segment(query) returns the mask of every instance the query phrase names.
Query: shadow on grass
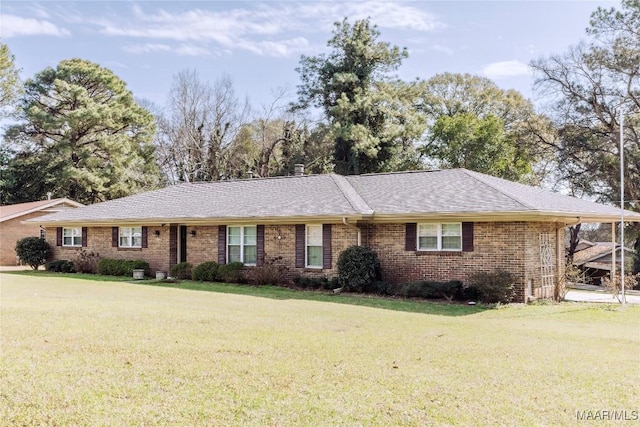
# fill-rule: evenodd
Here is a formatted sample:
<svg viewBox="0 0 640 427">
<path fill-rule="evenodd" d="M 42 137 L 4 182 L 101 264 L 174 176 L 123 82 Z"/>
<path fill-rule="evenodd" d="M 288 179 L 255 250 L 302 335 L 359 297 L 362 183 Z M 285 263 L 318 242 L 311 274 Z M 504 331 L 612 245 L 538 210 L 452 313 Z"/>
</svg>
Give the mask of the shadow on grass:
<svg viewBox="0 0 640 427">
<path fill-rule="evenodd" d="M 360 294 L 351 294 L 343 293 L 335 294 L 329 291 L 320 291 L 298 290 L 283 287 L 271 286 L 259 286 L 190 281 L 161 281 L 148 279 L 142 280 L 134 280 L 130 277 L 120 277 L 73 273 L 57 273 L 29 270 L 31 271 L 7 271 L 2 274 L 14 274 L 26 276 L 68 278 L 104 282 L 122 282 L 139 285 L 184 289 L 189 290 L 243 295 L 280 300 L 303 300 L 344 304 L 398 311 L 446 316 L 463 316 L 476 314 L 492 308 L 491 306 L 481 305 L 470 306 L 462 304 L 416 300 Z"/>
</svg>

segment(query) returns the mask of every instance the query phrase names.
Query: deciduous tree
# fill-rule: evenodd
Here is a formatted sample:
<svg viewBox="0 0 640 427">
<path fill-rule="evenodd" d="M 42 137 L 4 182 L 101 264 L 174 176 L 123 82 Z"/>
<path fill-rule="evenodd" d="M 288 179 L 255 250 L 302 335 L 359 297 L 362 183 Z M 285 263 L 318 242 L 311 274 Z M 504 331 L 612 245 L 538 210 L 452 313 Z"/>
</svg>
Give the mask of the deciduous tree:
<svg viewBox="0 0 640 427">
<path fill-rule="evenodd" d="M 1 42 L 0 43 L 0 117 L 8 115 L 11 109 L 20 93 L 21 89 L 19 78 L 19 71 L 15 66 L 15 58 L 11 53 L 7 45 Z"/>
</svg>

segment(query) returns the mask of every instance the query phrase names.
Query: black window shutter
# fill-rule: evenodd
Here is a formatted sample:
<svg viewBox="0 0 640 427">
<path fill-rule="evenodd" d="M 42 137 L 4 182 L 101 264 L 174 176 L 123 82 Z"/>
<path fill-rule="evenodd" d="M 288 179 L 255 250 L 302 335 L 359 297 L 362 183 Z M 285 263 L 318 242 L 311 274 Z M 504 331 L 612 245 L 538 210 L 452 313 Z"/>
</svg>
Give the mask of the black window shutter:
<svg viewBox="0 0 640 427">
<path fill-rule="evenodd" d="M 141 245 L 142 248 L 148 248 L 148 227 L 146 226 L 142 226 L 141 236 L 142 240 Z"/>
<path fill-rule="evenodd" d="M 62 246 L 63 230 L 63 228 L 61 227 L 57 227 L 56 232 L 56 246 Z"/>
<path fill-rule="evenodd" d="M 295 227 L 295 268 L 304 268 L 306 263 L 305 260 L 305 228 L 306 228 L 304 224 L 297 224 Z"/>
<path fill-rule="evenodd" d="M 462 222 L 462 250 L 465 252 L 470 252 L 474 250 L 474 222 Z"/>
<path fill-rule="evenodd" d="M 82 247 L 87 247 L 87 227 L 82 227 Z"/>
<path fill-rule="evenodd" d="M 257 265 L 259 266 L 264 264 L 265 258 L 265 252 L 264 248 L 265 238 L 265 225 L 257 225 L 256 229 L 257 247 Z"/>
<path fill-rule="evenodd" d="M 227 229 L 226 225 L 219 225 L 218 230 L 218 264 L 226 264 L 226 233 Z"/>
<path fill-rule="evenodd" d="M 417 251 L 417 223 L 406 223 L 405 242 L 405 251 Z"/>
<path fill-rule="evenodd" d="M 169 229 L 169 257 L 170 267 L 172 267 L 178 263 L 178 224 L 170 224 Z"/>
<path fill-rule="evenodd" d="M 112 247 L 118 247 L 119 228 L 120 227 L 112 227 Z"/>
<path fill-rule="evenodd" d="M 323 224 L 322 231 L 323 253 L 323 269 L 331 269 L 332 265 L 332 243 L 331 239 L 332 229 L 332 224 Z"/>
</svg>

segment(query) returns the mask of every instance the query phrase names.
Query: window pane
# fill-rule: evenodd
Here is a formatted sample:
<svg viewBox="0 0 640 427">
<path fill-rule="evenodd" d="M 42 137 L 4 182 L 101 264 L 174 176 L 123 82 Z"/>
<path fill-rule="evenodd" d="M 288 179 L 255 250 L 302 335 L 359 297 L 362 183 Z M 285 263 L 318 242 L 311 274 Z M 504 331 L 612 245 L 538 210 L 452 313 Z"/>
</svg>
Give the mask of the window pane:
<svg viewBox="0 0 640 427">
<path fill-rule="evenodd" d="M 127 247 L 130 246 L 129 241 L 129 237 L 127 236 L 120 236 L 119 242 L 119 246 L 123 247 Z"/>
<path fill-rule="evenodd" d="M 229 263 L 234 262 L 242 262 L 241 255 L 240 246 L 238 245 L 229 245 L 228 248 L 228 261 Z"/>
<path fill-rule="evenodd" d="M 76 246 L 81 246 L 82 244 L 82 237 L 80 236 L 74 236 L 73 239 L 73 245 Z"/>
<path fill-rule="evenodd" d="M 420 224 L 419 226 L 419 230 L 418 234 L 420 237 L 425 236 L 437 236 L 437 224 Z"/>
<path fill-rule="evenodd" d="M 228 227 L 227 231 L 228 235 L 228 244 L 231 245 L 240 245 L 241 243 L 241 228 L 239 227 Z"/>
<path fill-rule="evenodd" d="M 245 246 L 244 249 L 244 254 L 245 258 L 244 263 L 247 264 L 256 264 L 257 262 L 257 247 L 255 246 Z"/>
<path fill-rule="evenodd" d="M 419 240 L 419 245 L 418 249 L 422 250 L 427 249 L 437 249 L 437 236 L 430 236 L 428 237 L 420 237 Z"/>
<path fill-rule="evenodd" d="M 322 225 L 306 225 L 307 237 L 307 246 L 322 246 L 323 242 L 322 241 Z"/>
<path fill-rule="evenodd" d="M 256 245 L 257 239 L 257 227 L 253 226 L 254 227 L 245 227 L 244 230 L 244 244 L 247 245 Z"/>
<path fill-rule="evenodd" d="M 322 267 L 322 246 L 307 246 L 307 266 L 312 267 Z"/>
<path fill-rule="evenodd" d="M 442 239 L 442 249 L 445 250 L 460 250 L 462 247 L 461 241 L 461 237 L 459 236 L 443 236 Z"/>
<path fill-rule="evenodd" d="M 445 236 L 460 236 L 461 234 L 461 224 L 457 223 L 459 224 L 442 224 L 442 235 Z"/>
<path fill-rule="evenodd" d="M 63 236 L 63 245 L 66 246 L 71 246 L 73 244 L 72 241 L 72 237 L 65 236 L 64 238 Z"/>
<path fill-rule="evenodd" d="M 64 228 L 63 231 L 63 236 L 66 237 L 71 237 L 73 232 L 73 229 L 68 228 Z"/>
</svg>

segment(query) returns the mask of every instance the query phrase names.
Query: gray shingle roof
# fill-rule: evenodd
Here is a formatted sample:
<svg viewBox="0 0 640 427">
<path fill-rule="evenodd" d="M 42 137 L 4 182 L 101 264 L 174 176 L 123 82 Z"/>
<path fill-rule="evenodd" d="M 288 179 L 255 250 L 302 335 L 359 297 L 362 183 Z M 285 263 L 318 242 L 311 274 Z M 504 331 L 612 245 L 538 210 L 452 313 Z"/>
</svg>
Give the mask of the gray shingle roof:
<svg viewBox="0 0 640 427">
<path fill-rule="evenodd" d="M 437 215 L 441 214 L 478 215 L 505 214 L 604 218 L 614 220 L 620 211 L 616 208 L 554 193 L 463 169 L 437 170 L 351 176 L 345 177 L 333 174 L 195 183 L 186 183 L 38 218 L 40 222 L 50 224 L 61 223 L 129 221 L 202 220 L 223 221 L 227 219 L 279 219 L 313 217 L 328 217 L 375 218 L 381 216 Z M 629 212 L 629 220 L 640 221 L 640 214 Z"/>
</svg>

